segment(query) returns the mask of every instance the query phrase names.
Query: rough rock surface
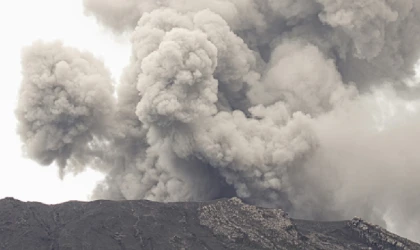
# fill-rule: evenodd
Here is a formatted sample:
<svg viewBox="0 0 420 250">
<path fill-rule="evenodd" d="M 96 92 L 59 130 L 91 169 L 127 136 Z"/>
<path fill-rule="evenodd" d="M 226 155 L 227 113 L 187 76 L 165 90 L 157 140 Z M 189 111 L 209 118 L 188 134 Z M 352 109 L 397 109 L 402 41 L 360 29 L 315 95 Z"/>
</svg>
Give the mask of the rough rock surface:
<svg viewBox="0 0 420 250">
<path fill-rule="evenodd" d="M 146 201 L 107 201 L 79 202 L 73 201 L 55 205 L 49 205 L 33 202 L 22 202 L 9 197 L 0 201 L 0 250 L 24 249 L 29 250 L 78 250 L 99 249 L 103 250 L 174 249 L 209 249 L 367 249 L 420 249 L 420 245 L 390 233 L 383 229 L 356 218 L 350 221 L 332 222 L 323 222 L 296 220 L 291 219 L 281 209 L 265 209 L 245 204 L 236 198 L 198 203 L 161 203 Z"/>
</svg>

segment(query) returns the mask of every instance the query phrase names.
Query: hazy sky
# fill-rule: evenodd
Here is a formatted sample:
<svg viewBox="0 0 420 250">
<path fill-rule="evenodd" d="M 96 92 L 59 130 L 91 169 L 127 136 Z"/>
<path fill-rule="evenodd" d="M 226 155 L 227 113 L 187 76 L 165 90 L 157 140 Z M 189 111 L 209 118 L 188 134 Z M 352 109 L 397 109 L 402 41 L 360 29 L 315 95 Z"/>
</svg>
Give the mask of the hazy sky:
<svg viewBox="0 0 420 250">
<path fill-rule="evenodd" d="M 106 65 L 112 71 L 114 79 L 118 79 L 121 69 L 128 61 L 130 47 L 124 43 L 124 39 L 117 40 L 96 24 L 94 20 L 83 15 L 82 0 L 15 0 L 2 2 L 0 10 L 0 27 L 3 32 L 0 49 L 0 63 L 2 70 L 1 76 L 3 88 L 0 94 L 0 111 L 2 119 L 0 133 L 1 141 L 0 145 L 3 161 L 0 167 L 0 198 L 11 197 L 26 201 L 38 201 L 46 203 L 57 203 L 69 200 L 86 200 L 91 190 L 102 176 L 94 172 L 83 173 L 78 176 L 67 176 L 62 182 L 57 176 L 57 168 L 53 166 L 41 167 L 35 162 L 25 158 L 22 153 L 20 140 L 16 133 L 16 120 L 14 114 L 21 77 L 20 72 L 20 52 L 22 47 L 31 44 L 33 40 L 41 39 L 47 41 L 59 39 L 67 45 L 88 50 L 100 58 L 104 59 Z"/>
</svg>

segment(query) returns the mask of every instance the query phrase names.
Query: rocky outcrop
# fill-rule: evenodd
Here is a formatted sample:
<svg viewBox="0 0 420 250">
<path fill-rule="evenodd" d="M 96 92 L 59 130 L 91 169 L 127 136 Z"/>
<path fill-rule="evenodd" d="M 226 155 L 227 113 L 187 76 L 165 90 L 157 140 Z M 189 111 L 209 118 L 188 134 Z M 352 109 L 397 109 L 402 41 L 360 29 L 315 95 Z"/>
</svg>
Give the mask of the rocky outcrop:
<svg viewBox="0 0 420 250">
<path fill-rule="evenodd" d="M 10 198 L 0 200 L 0 250 L 24 249 L 29 250 L 79 250 L 98 249 L 102 250 L 175 249 L 245 249 L 396 249 L 420 249 L 419 245 L 390 233 L 383 229 L 356 218 L 350 221 L 332 222 L 323 222 L 296 220 L 289 218 L 285 212 L 280 209 L 266 209 L 245 204 L 237 198 L 219 200 L 210 202 L 182 203 L 161 203 L 146 201 L 107 201 L 77 202 L 73 201 L 55 205 L 49 205 L 33 202 L 23 202 Z"/>
<path fill-rule="evenodd" d="M 304 239 L 285 212 L 280 209 L 264 209 L 242 203 L 237 197 L 232 199 L 219 201 L 200 207 L 199 218 L 200 224 L 210 229 L 213 235 L 220 239 L 221 242 L 225 242 L 225 246 L 229 249 L 291 249 L 299 247 Z"/>
<path fill-rule="evenodd" d="M 367 222 L 366 222 L 359 218 L 354 218 L 352 221 L 348 222 L 348 226 L 361 238 L 375 249 L 404 249 L 408 250 L 413 249 L 417 249 L 418 245 L 405 239 L 400 237 L 397 235 L 391 233 L 376 225 L 373 225 Z"/>
</svg>

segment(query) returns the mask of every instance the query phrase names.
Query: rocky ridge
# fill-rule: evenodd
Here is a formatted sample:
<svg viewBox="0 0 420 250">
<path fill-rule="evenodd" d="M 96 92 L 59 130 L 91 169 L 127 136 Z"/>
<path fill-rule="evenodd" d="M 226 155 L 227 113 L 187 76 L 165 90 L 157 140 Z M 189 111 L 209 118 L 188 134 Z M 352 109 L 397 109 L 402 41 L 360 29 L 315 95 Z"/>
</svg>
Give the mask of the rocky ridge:
<svg viewBox="0 0 420 250">
<path fill-rule="evenodd" d="M 420 245 L 398 236 L 358 218 L 349 221 L 325 222 L 298 220 L 291 219 L 283 210 L 261 208 L 243 203 L 240 199 L 236 198 L 204 202 L 161 203 L 148 201 L 109 201 L 103 200 L 88 202 L 72 201 L 55 205 L 47 205 L 35 202 L 22 202 L 9 197 L 0 201 L 0 250 L 26 249 L 31 250 L 78 250 L 99 249 L 103 250 L 166 249 L 206 249 L 210 250 L 227 249 L 370 249 L 420 249 Z"/>
</svg>

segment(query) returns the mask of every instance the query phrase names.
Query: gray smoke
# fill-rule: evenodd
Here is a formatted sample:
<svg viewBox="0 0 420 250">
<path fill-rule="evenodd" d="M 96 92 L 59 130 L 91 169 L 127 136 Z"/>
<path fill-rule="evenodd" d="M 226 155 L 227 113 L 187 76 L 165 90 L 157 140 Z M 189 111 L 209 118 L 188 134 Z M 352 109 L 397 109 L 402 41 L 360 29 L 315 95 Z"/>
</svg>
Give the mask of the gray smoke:
<svg viewBox="0 0 420 250">
<path fill-rule="evenodd" d="M 112 81 L 102 63 L 88 54 L 64 47 L 60 43 L 48 44 L 36 43 L 24 51 L 22 62 L 24 76 L 17 111 L 19 130 L 27 155 L 43 164 L 58 162 L 62 173 L 81 171 L 85 168 L 93 168 L 106 174 L 106 179 L 94 190 L 94 198 L 123 199 L 147 199 L 159 201 L 196 201 L 236 195 L 250 203 L 270 207 L 283 207 L 294 217 L 333 220 L 360 216 L 418 240 L 420 212 L 419 184 L 420 162 L 416 146 L 420 133 L 417 125 L 420 120 L 418 97 L 407 84 L 415 82 L 415 66 L 420 54 L 420 0 L 309 0 L 216 0 L 212 1 L 184 0 L 84 0 L 86 12 L 117 33 L 131 32 L 132 55 L 117 87 L 117 98 L 113 97 Z M 401 98 L 411 92 L 410 101 Z"/>
<path fill-rule="evenodd" d="M 48 165 L 55 161 L 62 167 L 71 162 L 74 167 L 86 156 L 94 151 L 92 147 L 96 140 L 107 135 L 107 126 L 112 122 L 115 104 L 112 94 L 114 90 L 109 71 L 104 67 L 103 63 L 94 58 L 89 52 L 82 53 L 74 49 L 65 47 L 59 42 L 48 44 L 41 42 L 35 42 L 30 48 L 26 48 L 22 53 L 23 78 L 16 115 L 19 122 L 18 131 L 24 144 L 25 151 L 29 157 L 44 165 Z"/>
</svg>

